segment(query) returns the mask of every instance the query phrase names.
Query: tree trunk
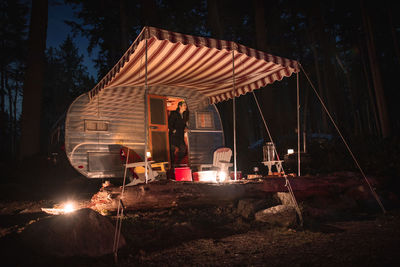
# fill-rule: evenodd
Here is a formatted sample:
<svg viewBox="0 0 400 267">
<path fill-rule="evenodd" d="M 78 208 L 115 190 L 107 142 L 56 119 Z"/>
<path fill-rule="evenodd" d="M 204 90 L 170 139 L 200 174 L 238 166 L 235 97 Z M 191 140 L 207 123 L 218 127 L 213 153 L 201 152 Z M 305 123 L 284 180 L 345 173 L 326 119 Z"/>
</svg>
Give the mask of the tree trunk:
<svg viewBox="0 0 400 267">
<path fill-rule="evenodd" d="M 260 0 L 253 0 L 254 9 L 255 13 L 255 22 L 256 42 L 256 48 L 262 51 L 266 51 L 266 33 L 265 18 L 265 14 L 264 1 Z"/>
<path fill-rule="evenodd" d="M 5 110 L 5 69 L 3 65 L 3 62 L 1 62 L 1 78 L 0 83 L 1 81 L 0 88 L 0 143 L 0 149 L 5 151 L 7 140 L 6 141 L 7 133 L 6 135 L 7 130 L 7 118 Z"/>
<path fill-rule="evenodd" d="M 258 98 L 261 99 L 263 109 L 263 113 L 269 128 L 271 129 L 275 129 L 275 134 L 282 129 L 281 123 L 281 120 L 275 120 L 276 116 L 279 112 L 280 116 L 284 115 L 278 111 L 274 101 L 277 97 L 276 93 L 270 88 L 266 88 L 262 90 L 261 89 Z M 256 47 L 260 51 L 266 52 L 267 48 L 267 34 L 265 14 L 265 6 L 264 1 L 260 0 L 253 0 L 253 4 L 255 21 Z M 252 107 L 256 107 L 253 104 Z"/>
<path fill-rule="evenodd" d="M 20 88 L 21 84 L 20 83 L 21 79 L 20 74 L 21 73 L 18 68 L 15 70 L 14 87 L 14 96 L 13 94 L 11 101 L 10 99 L 10 104 L 12 108 L 10 108 L 10 124 L 11 144 L 11 148 L 13 157 L 16 157 L 18 152 L 17 149 L 18 149 L 17 142 L 18 138 L 17 125 L 17 109 L 18 97 L 20 92 Z"/>
<path fill-rule="evenodd" d="M 369 57 L 370 65 L 375 92 L 376 101 L 380 123 L 381 133 L 383 138 L 389 137 L 391 132 L 390 128 L 390 124 L 384 92 L 380 70 L 376 52 L 372 27 L 370 17 L 365 6 L 363 1 L 361 0 L 361 9 L 363 20 L 364 29 L 366 34 L 366 40 L 368 53 Z"/>
<path fill-rule="evenodd" d="M 255 24 L 256 40 L 256 48 L 262 51 L 266 51 L 266 38 L 265 15 L 264 2 L 261 0 L 253 0 Z M 264 124 L 260 123 L 260 114 L 255 104 L 254 106 L 254 100 L 252 96 L 247 96 L 246 107 L 250 108 L 251 114 L 251 125 L 250 125 L 253 129 L 253 135 L 249 142 L 250 146 L 253 142 L 260 140 L 258 139 L 264 138 L 264 132 L 261 127 Z M 269 90 L 265 93 L 271 95 L 268 99 L 272 98 L 272 92 L 273 91 Z"/>
<path fill-rule="evenodd" d="M 317 80 L 317 86 L 318 84 L 317 90 L 322 99 L 326 97 L 324 87 L 322 83 L 321 70 L 319 55 L 316 45 L 316 33 L 317 27 L 315 22 L 313 22 L 314 15 L 316 11 L 312 8 L 307 16 L 308 18 L 308 24 L 307 31 L 310 42 L 314 60 L 315 72 Z M 318 109 L 322 111 L 320 117 L 320 113 L 314 112 L 319 115 L 317 121 L 321 120 L 321 124 L 318 123 L 317 126 L 319 132 L 328 132 L 327 114 L 320 108 Z"/>
<path fill-rule="evenodd" d="M 13 141 L 12 145 L 14 154 L 15 157 L 17 153 L 17 106 L 19 91 L 19 87 L 20 85 L 18 81 L 16 81 L 15 88 L 15 93 L 13 101 L 13 113 L 14 111 L 13 118 L 13 123 L 12 121 L 13 128 L 11 129 L 10 130 L 12 134 Z"/>
<path fill-rule="evenodd" d="M 1 81 L 0 90 L 0 113 L 3 114 L 5 113 L 5 69 L 3 65 L 1 67 L 1 78 L 0 83 Z"/>
<path fill-rule="evenodd" d="M 317 37 L 320 41 L 321 51 L 323 60 L 322 69 L 323 70 L 322 74 L 323 80 L 322 78 L 323 89 L 325 93 L 326 98 L 325 99 L 328 109 L 332 115 L 333 118 L 337 121 L 341 120 L 343 111 L 340 107 L 344 106 L 342 100 L 343 91 L 338 91 L 337 78 L 336 80 L 335 73 L 336 73 L 332 62 L 333 57 L 336 53 L 336 48 L 334 42 L 329 35 L 325 30 L 325 24 L 324 12 L 323 7 L 321 2 L 320 7 L 316 14 L 316 26 L 318 30 L 318 35 Z"/>
<path fill-rule="evenodd" d="M 309 93 L 310 91 L 308 87 L 305 87 L 304 103 L 303 108 L 303 133 L 307 133 L 307 125 L 308 109 Z M 306 142 L 306 141 L 303 137 L 303 143 L 305 144 Z M 304 150 L 305 153 L 305 148 Z M 305 147 L 305 145 L 303 146 Z"/>
<path fill-rule="evenodd" d="M 23 90 L 22 119 L 21 128 L 22 128 L 20 148 L 20 158 L 28 157 L 36 154 L 40 152 L 40 128 L 42 91 L 44 76 L 44 54 L 46 46 L 46 37 L 48 14 L 48 0 L 33 0 L 32 5 L 31 18 L 29 31 L 28 48 L 27 68 L 24 81 Z"/>
<path fill-rule="evenodd" d="M 157 5 L 155 0 L 141 0 L 142 12 L 142 20 L 145 26 L 152 26 L 159 27 L 160 25 L 160 23 L 157 10 Z"/>
<path fill-rule="evenodd" d="M 109 187 L 103 188 L 96 194 L 92 198 L 91 204 L 92 208 L 99 210 L 116 210 L 118 206 L 118 200 L 121 198 L 124 206 L 128 210 L 153 209 L 169 208 L 177 206 L 180 207 L 193 207 L 222 204 L 234 201 L 243 198 L 262 198 L 266 196 L 266 192 L 273 192 L 286 191 L 283 178 L 280 182 L 274 182 L 265 183 L 266 186 L 262 186 L 258 183 L 238 184 L 238 183 L 219 185 L 221 184 L 196 183 L 154 182 L 150 184 L 144 185 L 126 187 L 123 197 L 121 197 L 121 187 Z"/>
<path fill-rule="evenodd" d="M 127 13 L 126 0 L 121 0 L 119 1 L 120 5 L 120 19 L 121 39 L 121 50 L 123 54 L 129 47 L 128 28 L 128 18 Z"/>
<path fill-rule="evenodd" d="M 13 106 L 12 101 L 13 97 L 12 92 L 12 88 L 8 83 L 8 75 L 6 76 L 5 85 L 7 90 L 8 98 L 8 107 L 9 105 L 8 112 L 8 127 L 10 135 L 10 138 L 11 142 L 13 138 L 12 134 L 12 130 L 13 126 L 12 127 L 13 117 Z M 12 145 L 12 141 L 10 146 L 12 155 L 14 153 Z"/>
<path fill-rule="evenodd" d="M 400 65 L 400 51 L 398 42 L 396 34 L 396 30 L 394 26 L 393 25 L 392 11 L 391 7 L 388 7 L 387 10 L 388 10 L 388 14 L 390 26 L 392 36 L 393 44 L 393 45 L 397 59 L 397 60 Z"/>
<path fill-rule="evenodd" d="M 223 29 L 219 15 L 218 4 L 219 0 L 207 0 L 207 4 L 208 16 L 207 18 L 208 24 L 214 37 L 218 39 L 222 39 L 223 37 Z"/>
<path fill-rule="evenodd" d="M 122 199 L 121 197 L 122 187 L 111 186 L 103 188 L 92 197 L 90 207 L 96 210 L 102 210 L 115 211 L 118 207 L 119 198 L 121 199 L 126 210 L 144 210 L 159 209 L 177 207 L 183 208 L 221 205 L 235 202 L 241 199 L 266 199 L 278 192 L 287 192 L 287 188 L 283 177 L 276 178 L 268 178 L 261 181 L 256 181 L 246 180 L 234 183 L 225 183 L 221 184 L 163 181 L 159 181 L 147 184 L 126 187 Z M 344 193 L 350 189 L 365 190 L 367 197 L 371 197 L 368 192 L 367 186 L 363 180 L 357 176 L 352 176 L 345 175 L 341 176 L 305 177 L 288 178 L 292 187 L 296 198 L 300 200 L 310 197 L 321 196 Z"/>
<path fill-rule="evenodd" d="M 361 52 L 361 58 L 363 70 L 363 75 L 364 73 L 367 88 L 369 103 L 368 101 L 369 112 L 373 114 L 374 120 L 374 133 L 378 135 L 379 135 L 380 129 L 380 125 L 377 113 L 377 109 L 375 103 L 375 98 L 372 90 L 370 81 L 369 76 L 368 70 L 366 65 L 366 61 L 365 61 L 363 56 Z"/>
<path fill-rule="evenodd" d="M 350 123 L 350 126 L 353 127 L 353 131 L 354 135 L 362 134 L 363 132 L 363 125 L 361 117 L 359 111 L 360 103 L 359 98 L 360 100 L 360 96 L 358 93 L 357 87 L 353 87 L 351 81 L 350 73 L 345 68 L 343 63 L 340 59 L 337 53 L 335 56 L 337 62 L 339 66 L 342 70 L 348 87 L 348 89 L 350 96 L 350 102 L 352 110 L 351 114 L 353 119 L 353 123 Z M 349 116 L 348 115 L 349 119 L 351 118 L 350 114 Z M 342 52 L 345 53 L 345 51 Z"/>
<path fill-rule="evenodd" d="M 321 97 L 324 97 L 325 93 L 323 88 L 321 75 L 320 68 L 318 53 L 314 43 L 313 43 L 311 48 L 313 52 L 315 68 L 317 79 L 318 88 L 318 92 Z M 322 132 L 326 133 L 328 130 L 327 116 L 325 112 L 324 112 L 321 107 L 322 114 L 321 118 L 322 122 L 321 127 Z"/>
</svg>

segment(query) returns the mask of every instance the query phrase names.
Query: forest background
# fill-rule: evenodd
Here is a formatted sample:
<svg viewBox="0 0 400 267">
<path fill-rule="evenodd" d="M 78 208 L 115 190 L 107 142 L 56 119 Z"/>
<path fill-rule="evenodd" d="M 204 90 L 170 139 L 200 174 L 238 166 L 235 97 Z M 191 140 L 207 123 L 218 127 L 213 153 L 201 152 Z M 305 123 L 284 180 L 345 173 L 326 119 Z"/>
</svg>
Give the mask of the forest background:
<svg viewBox="0 0 400 267">
<path fill-rule="evenodd" d="M 398 40 L 400 36 L 400 17 L 395 15 L 400 11 L 394 1 L 320 1 L 312 0 L 299 2 L 286 0 L 266 1 L 189 0 L 185 1 L 163 0 L 90 0 L 86 1 L 70 0 L 1 0 L 0 15 L 0 58 L 0 162 L 5 163 L 52 153 L 51 142 L 55 129 L 62 124 L 64 114 L 71 103 L 77 96 L 90 90 L 117 62 L 144 26 L 153 26 L 181 33 L 234 41 L 272 54 L 298 60 L 310 77 L 338 125 L 367 170 L 377 173 L 400 173 L 400 143 L 398 137 L 400 126 L 399 84 L 397 79 L 400 73 L 400 50 Z M 301 132 L 307 139 L 307 150 L 313 157 L 313 163 L 319 171 L 354 170 L 354 165 L 304 75 L 300 73 Z M 284 154 L 287 148 L 296 148 L 297 135 L 296 122 L 296 78 L 292 77 L 255 91 L 280 153 Z M 237 99 L 238 168 L 247 169 L 260 161 L 262 145 L 268 138 L 253 98 L 249 93 Z M 69 26 L 70 32 L 59 48 L 46 45 L 49 9 L 53 5 L 65 6 L 74 9 L 74 19 L 64 22 Z M 227 146 L 233 147 L 232 100 L 217 104 L 223 121 Z M 89 40 L 87 51 L 94 59 L 95 73 L 89 71 L 84 62 L 82 48 L 74 40 L 82 36 Z"/>
</svg>

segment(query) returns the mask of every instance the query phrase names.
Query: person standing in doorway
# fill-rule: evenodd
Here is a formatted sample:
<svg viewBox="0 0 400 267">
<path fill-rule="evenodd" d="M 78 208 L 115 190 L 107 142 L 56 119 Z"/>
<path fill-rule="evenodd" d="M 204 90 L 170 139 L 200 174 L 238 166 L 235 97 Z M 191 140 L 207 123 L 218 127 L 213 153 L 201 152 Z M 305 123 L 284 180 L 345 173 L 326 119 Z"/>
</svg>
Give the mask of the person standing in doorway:
<svg viewBox="0 0 400 267">
<path fill-rule="evenodd" d="M 171 146 L 171 160 L 172 166 L 180 164 L 185 155 L 186 155 L 187 149 L 184 138 L 185 132 L 188 130 L 189 112 L 186 102 L 182 101 L 179 102 L 176 110 L 171 112 L 169 116 L 168 122 L 169 134 L 169 138 Z M 175 155 L 177 155 L 176 162 L 175 159 Z"/>
</svg>

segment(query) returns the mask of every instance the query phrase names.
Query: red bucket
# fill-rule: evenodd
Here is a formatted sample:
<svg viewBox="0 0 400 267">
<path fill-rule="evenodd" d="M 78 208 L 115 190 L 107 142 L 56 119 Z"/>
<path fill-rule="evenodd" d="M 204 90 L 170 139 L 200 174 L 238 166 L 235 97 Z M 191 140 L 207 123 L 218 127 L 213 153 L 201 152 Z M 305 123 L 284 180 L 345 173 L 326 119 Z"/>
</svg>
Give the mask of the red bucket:
<svg viewBox="0 0 400 267">
<path fill-rule="evenodd" d="M 194 172 L 193 175 L 193 181 L 199 181 L 199 177 L 198 172 Z"/>
<path fill-rule="evenodd" d="M 237 171 L 237 178 L 238 180 L 243 179 L 242 172 L 241 171 Z M 234 180 L 234 171 L 232 171 L 231 170 L 230 175 L 231 180 Z"/>
<path fill-rule="evenodd" d="M 180 168 L 175 168 L 175 180 L 178 181 L 192 181 L 192 176 L 191 169 L 188 167 L 178 167 Z"/>
</svg>

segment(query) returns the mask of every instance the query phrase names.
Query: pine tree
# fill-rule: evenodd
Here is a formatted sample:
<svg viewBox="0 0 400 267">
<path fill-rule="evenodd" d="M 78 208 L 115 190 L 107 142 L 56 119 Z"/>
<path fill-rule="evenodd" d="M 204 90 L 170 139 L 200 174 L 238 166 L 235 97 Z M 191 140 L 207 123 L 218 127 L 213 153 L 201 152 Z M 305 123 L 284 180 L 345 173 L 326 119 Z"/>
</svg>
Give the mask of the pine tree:
<svg viewBox="0 0 400 267">
<path fill-rule="evenodd" d="M 64 115 L 68 107 L 75 98 L 85 92 L 89 91 L 94 85 L 94 78 L 88 74 L 87 67 L 83 65 L 84 56 L 79 54 L 79 50 L 72 40 L 71 36 L 67 36 L 63 43 L 57 48 L 50 47 L 47 51 L 46 56 L 46 76 L 44 89 L 42 114 L 43 118 L 43 122 L 42 127 L 46 134 L 43 134 L 43 145 L 47 145 L 49 131 L 51 131 L 52 126 L 57 122 L 60 117 Z"/>
<path fill-rule="evenodd" d="M 1 77 L 0 81 L 0 151 L 3 151 L 2 155 L 8 158 L 16 156 L 16 145 L 18 134 L 18 117 L 20 110 L 17 104 L 21 93 L 22 79 L 25 70 L 26 48 L 27 24 L 27 14 L 29 10 L 28 5 L 24 2 L 12 0 L 5 0 L 0 2 L 0 73 Z"/>
</svg>

